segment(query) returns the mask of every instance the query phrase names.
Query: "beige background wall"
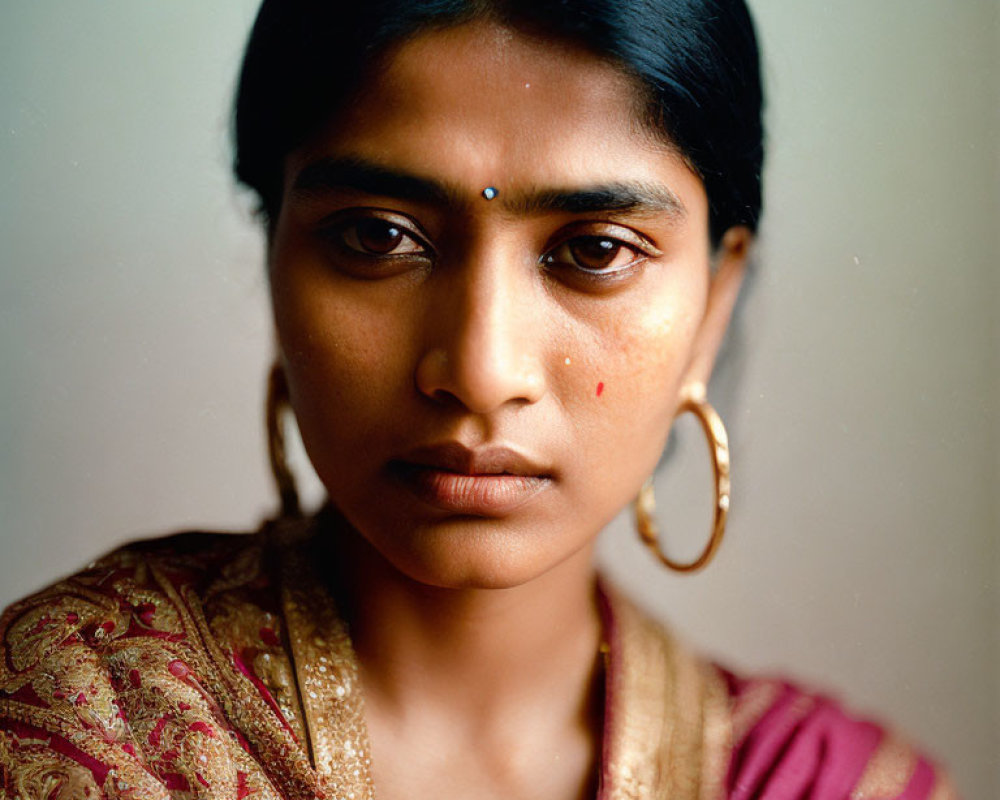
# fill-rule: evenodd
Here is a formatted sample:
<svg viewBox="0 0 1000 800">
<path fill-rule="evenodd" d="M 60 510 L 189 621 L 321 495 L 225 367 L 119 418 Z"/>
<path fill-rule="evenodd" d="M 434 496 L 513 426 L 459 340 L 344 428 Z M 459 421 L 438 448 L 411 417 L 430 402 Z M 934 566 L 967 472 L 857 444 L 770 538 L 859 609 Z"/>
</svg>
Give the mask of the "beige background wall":
<svg viewBox="0 0 1000 800">
<path fill-rule="evenodd" d="M 758 253 L 758 272 L 727 365 L 711 392 L 731 426 L 736 494 L 729 538 L 717 562 L 703 575 L 685 579 L 663 574 L 637 546 L 624 519 L 605 535 L 600 551 L 611 576 L 709 652 L 738 668 L 786 671 L 838 694 L 859 710 L 895 721 L 950 764 L 968 798 L 1000 797 L 1000 616 L 998 524 L 1000 362 L 996 316 L 1000 246 L 1000 12 L 991 0 L 843 0 L 837 3 L 756 0 L 771 97 L 766 225 Z M 49 581 L 125 539 L 190 526 L 246 528 L 272 507 L 260 422 L 261 385 L 270 349 L 260 240 L 227 174 L 226 103 L 255 1 L 152 3 L 38 0 L 4 4 L 0 49 L 0 605 Z M 679 553 L 696 549 L 708 525 L 708 470 L 700 438 L 690 435 L 658 480 L 665 524 Z"/>
</svg>

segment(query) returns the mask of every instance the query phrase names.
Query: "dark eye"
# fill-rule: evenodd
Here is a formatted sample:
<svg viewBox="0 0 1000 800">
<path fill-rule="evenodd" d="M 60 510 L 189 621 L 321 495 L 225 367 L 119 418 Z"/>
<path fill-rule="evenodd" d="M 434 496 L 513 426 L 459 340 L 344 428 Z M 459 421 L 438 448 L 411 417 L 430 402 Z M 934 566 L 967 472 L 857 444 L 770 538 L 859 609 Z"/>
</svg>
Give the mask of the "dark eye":
<svg viewBox="0 0 1000 800">
<path fill-rule="evenodd" d="M 365 255 L 378 256 L 421 254 L 426 252 L 424 245 L 402 227 L 390 221 L 374 217 L 351 221 L 338 228 L 344 244 L 352 250 Z"/>
<path fill-rule="evenodd" d="M 551 251 L 543 256 L 543 262 L 549 266 L 565 266 L 574 267 L 585 272 L 596 273 L 616 273 L 642 261 L 645 255 L 635 247 L 615 238 L 603 236 L 579 236 L 567 240 Z"/>
</svg>

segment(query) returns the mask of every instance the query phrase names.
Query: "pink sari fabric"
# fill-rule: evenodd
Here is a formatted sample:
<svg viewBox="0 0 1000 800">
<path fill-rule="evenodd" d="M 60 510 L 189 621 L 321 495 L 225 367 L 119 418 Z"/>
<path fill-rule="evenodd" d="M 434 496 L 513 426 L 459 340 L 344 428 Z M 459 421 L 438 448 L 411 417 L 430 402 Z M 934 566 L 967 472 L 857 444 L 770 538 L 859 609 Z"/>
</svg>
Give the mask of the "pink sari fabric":
<svg viewBox="0 0 1000 800">
<path fill-rule="evenodd" d="M 599 800 L 638 800 L 643 797 L 694 800 L 955 800 L 957 795 L 944 774 L 905 741 L 870 721 L 854 718 L 828 697 L 807 691 L 781 679 L 741 678 L 698 657 L 611 588 L 600 586 L 607 643 L 604 744 Z"/>
<path fill-rule="evenodd" d="M 828 697 L 808 693 L 784 681 L 743 679 L 724 672 L 734 702 L 733 725 L 733 746 L 727 778 L 727 800 L 847 800 L 943 800 L 957 797 L 953 789 L 924 756 L 871 722 L 850 716 Z"/>
</svg>

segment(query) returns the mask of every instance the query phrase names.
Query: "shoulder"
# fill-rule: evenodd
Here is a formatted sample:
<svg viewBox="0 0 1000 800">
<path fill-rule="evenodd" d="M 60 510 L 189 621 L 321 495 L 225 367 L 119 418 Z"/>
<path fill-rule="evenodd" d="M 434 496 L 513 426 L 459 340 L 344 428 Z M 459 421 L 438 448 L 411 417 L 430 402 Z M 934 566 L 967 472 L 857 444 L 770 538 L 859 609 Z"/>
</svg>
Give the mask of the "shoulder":
<svg viewBox="0 0 1000 800">
<path fill-rule="evenodd" d="M 659 774 L 672 776 L 689 771 L 679 790 L 682 797 L 685 787 L 700 786 L 697 796 L 740 800 L 955 800 L 958 796 L 944 772 L 904 738 L 874 722 L 847 711 L 831 697 L 781 678 L 739 676 L 699 656 L 612 588 L 602 583 L 601 590 L 606 606 L 605 625 L 610 650 L 606 734 L 610 734 L 614 752 L 644 754 L 628 763 L 630 775 L 640 774 L 651 750 L 649 742 L 659 731 L 664 744 L 658 753 Z M 688 766 L 693 761 L 701 761 L 701 770 Z M 628 721 L 626 726 L 615 725 L 615 719 Z M 677 757 L 678 739 L 685 739 Z M 632 796 L 661 796 L 633 792 Z"/>
<path fill-rule="evenodd" d="M 779 678 L 739 677 L 726 670 L 719 670 L 729 690 L 731 706 L 732 755 L 727 783 L 730 800 L 741 800 L 758 797 L 795 798 L 850 798 L 854 800 L 955 800 L 957 793 L 945 774 L 903 737 L 867 719 L 854 715 L 828 696 Z"/>
<path fill-rule="evenodd" d="M 0 617 L 0 646 L 5 657 L 0 665 L 0 680 L 9 681 L 51 655 L 69 640 L 95 647 L 139 628 L 169 630 L 182 625 L 176 614 L 184 594 L 204 594 L 225 577 L 259 570 L 263 540 L 261 534 L 234 534 L 187 532 L 154 539 L 133 542 L 108 553 L 80 571 L 9 606 Z"/>
<path fill-rule="evenodd" d="M 254 782 L 259 771 L 248 761 L 235 735 L 216 737 L 227 721 L 219 714 L 214 686 L 219 669 L 203 643 L 212 640 L 216 620 L 226 626 L 225 607 L 243 608 L 249 596 L 256 605 L 268 603 L 267 531 L 251 534 L 187 533 L 132 543 L 111 552 L 79 572 L 10 606 L 0 617 L 0 798 L 66 796 L 122 796 L 166 797 L 168 792 L 208 780 L 226 786 Z M 225 764 L 226 774 L 209 775 L 204 765 Z"/>
</svg>

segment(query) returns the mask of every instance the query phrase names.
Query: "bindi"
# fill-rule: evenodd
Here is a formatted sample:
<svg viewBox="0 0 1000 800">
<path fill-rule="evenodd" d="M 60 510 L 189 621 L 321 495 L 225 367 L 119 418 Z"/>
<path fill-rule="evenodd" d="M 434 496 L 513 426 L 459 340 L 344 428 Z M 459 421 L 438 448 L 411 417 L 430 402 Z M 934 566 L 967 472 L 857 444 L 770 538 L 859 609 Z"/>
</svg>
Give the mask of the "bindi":
<svg viewBox="0 0 1000 800">
<path fill-rule="evenodd" d="M 498 190 L 494 186 L 489 186 L 484 188 L 482 192 L 482 197 L 488 201 L 496 198 L 498 194 Z"/>
<path fill-rule="evenodd" d="M 605 385 L 602 381 L 597 384 L 596 393 L 597 397 L 601 397 L 603 393 Z"/>
</svg>

